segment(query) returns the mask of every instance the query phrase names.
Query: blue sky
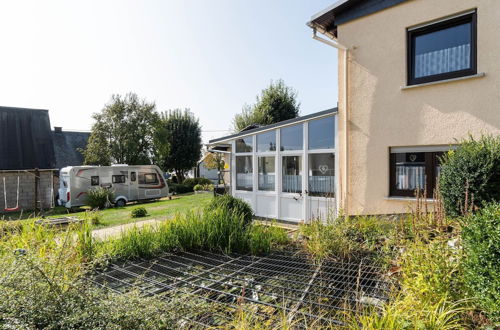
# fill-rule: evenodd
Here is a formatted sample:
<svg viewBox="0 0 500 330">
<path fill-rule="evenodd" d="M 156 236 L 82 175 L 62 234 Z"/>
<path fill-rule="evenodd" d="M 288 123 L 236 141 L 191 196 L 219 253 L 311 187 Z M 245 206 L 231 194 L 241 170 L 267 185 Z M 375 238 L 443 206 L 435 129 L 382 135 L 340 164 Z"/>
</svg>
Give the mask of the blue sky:
<svg viewBox="0 0 500 330">
<path fill-rule="evenodd" d="M 49 109 L 52 126 L 61 126 L 65 129 L 89 130 L 92 124 L 91 114 L 100 110 L 113 93 L 125 94 L 131 90 L 147 100 L 155 101 L 160 111 L 176 108 L 190 108 L 201 121 L 204 141 L 227 134 L 234 114 L 240 112 L 243 104 L 254 102 L 256 95 L 274 79 L 284 79 L 285 83 L 297 90 L 303 115 L 337 106 L 337 55 L 336 50 L 311 39 L 311 30 L 305 24 L 311 15 L 330 5 L 334 0 L 266 0 L 238 1 L 234 0 L 102 1 L 29 1 L 19 0 L 0 2 L 0 105 Z"/>
</svg>

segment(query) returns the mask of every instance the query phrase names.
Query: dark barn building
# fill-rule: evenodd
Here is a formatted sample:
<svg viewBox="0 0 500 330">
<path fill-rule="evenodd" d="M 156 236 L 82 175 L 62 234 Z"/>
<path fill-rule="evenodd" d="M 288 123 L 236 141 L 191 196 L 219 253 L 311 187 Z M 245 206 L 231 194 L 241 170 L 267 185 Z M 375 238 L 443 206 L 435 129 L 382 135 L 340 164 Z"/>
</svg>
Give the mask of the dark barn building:
<svg viewBox="0 0 500 330">
<path fill-rule="evenodd" d="M 54 200 L 57 195 L 58 183 L 57 175 L 60 168 L 71 165 L 82 165 L 83 157 L 79 150 L 85 148 L 90 133 L 84 132 L 63 132 L 60 127 L 52 131 L 49 117 L 48 110 L 31 109 L 7 107 L 0 107 L 0 213 L 54 207 Z"/>
<path fill-rule="evenodd" d="M 0 170 L 41 169 L 52 169 L 56 166 L 54 150 L 48 110 L 29 109 L 6 107 L 0 107 Z"/>
</svg>

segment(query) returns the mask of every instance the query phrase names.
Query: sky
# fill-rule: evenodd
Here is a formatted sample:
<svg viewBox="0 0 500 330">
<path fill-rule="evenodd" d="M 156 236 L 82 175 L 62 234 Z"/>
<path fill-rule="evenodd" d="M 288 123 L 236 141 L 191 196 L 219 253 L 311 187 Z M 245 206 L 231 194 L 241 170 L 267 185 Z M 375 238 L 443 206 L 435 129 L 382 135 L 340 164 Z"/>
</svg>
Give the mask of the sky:
<svg viewBox="0 0 500 330">
<path fill-rule="evenodd" d="M 62 1 L 50 0 L 14 1 L 0 0 L 0 106 L 7 106 L 48 109 L 52 126 L 62 126 L 64 130 L 90 130 L 93 122 L 90 115 L 101 110 L 113 94 L 137 93 L 140 98 L 155 102 L 158 111 L 188 107 L 200 121 L 204 141 L 230 134 L 232 118 L 241 111 L 243 105 L 254 103 L 256 96 L 273 80 L 282 79 L 297 91 L 302 116 L 337 106 L 337 50 L 311 39 L 312 31 L 305 24 L 312 15 L 332 4 L 335 0 L 211 0 L 100 0 Z"/>
</svg>

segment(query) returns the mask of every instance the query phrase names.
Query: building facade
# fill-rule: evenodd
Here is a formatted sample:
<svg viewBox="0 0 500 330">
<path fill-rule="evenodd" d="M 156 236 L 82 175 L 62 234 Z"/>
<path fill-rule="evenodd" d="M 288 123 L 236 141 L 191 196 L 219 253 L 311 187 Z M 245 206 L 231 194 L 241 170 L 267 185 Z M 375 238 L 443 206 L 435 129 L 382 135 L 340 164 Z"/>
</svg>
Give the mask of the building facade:
<svg viewBox="0 0 500 330">
<path fill-rule="evenodd" d="M 338 48 L 339 70 L 338 149 L 339 175 L 338 206 L 349 214 L 390 214 L 407 212 L 414 202 L 415 189 L 426 190 L 431 202 L 439 171 L 439 156 L 470 135 L 477 138 L 483 134 L 500 135 L 500 71 L 498 34 L 500 30 L 500 2 L 495 0 L 419 0 L 364 0 L 342 0 L 313 16 L 308 25 L 319 35 L 321 40 Z"/>
</svg>

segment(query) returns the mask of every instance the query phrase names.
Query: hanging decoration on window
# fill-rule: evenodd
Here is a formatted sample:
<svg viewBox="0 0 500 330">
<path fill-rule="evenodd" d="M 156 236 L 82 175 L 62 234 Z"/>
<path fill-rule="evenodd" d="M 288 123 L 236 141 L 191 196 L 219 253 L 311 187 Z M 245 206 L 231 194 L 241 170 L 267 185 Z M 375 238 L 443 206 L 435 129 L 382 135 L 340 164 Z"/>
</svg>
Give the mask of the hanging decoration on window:
<svg viewBox="0 0 500 330">
<path fill-rule="evenodd" d="M 326 174 L 326 173 L 328 170 L 328 165 L 324 164 L 325 165 L 321 165 L 320 164 L 319 169 L 322 174 Z"/>
</svg>

